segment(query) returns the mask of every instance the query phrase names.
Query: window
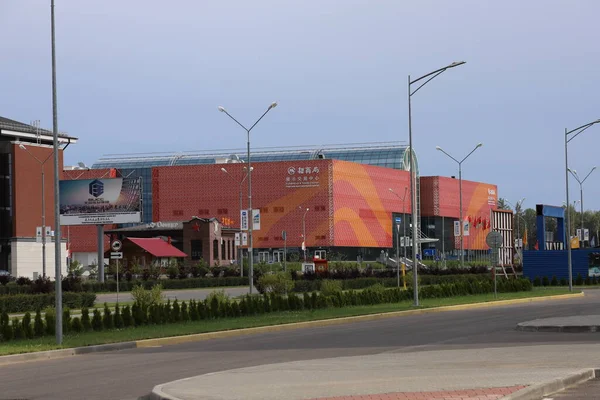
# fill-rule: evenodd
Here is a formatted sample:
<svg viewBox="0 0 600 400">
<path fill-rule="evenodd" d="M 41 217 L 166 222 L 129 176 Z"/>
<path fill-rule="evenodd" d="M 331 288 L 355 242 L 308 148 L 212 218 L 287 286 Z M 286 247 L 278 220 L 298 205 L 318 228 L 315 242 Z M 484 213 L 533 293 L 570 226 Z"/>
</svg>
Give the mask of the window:
<svg viewBox="0 0 600 400">
<path fill-rule="evenodd" d="M 284 207 L 274 207 L 273 210 L 276 213 L 283 213 L 284 211 Z"/>
<path fill-rule="evenodd" d="M 214 239 L 216 240 L 213 240 L 213 257 L 214 261 L 218 260 L 220 258 L 219 255 L 219 251 L 218 240 Z"/>
<path fill-rule="evenodd" d="M 265 214 L 269 212 L 269 211 L 268 207 L 262 207 L 264 208 L 260 208 L 261 213 L 265 213 Z"/>
<path fill-rule="evenodd" d="M 202 244 L 202 240 L 191 240 L 191 259 L 194 260 L 199 260 L 203 258 L 202 256 L 203 248 Z"/>
<path fill-rule="evenodd" d="M 224 215 L 228 214 L 228 209 L 226 208 L 220 208 L 222 209 L 218 209 L 217 212 L 218 215 Z"/>
<path fill-rule="evenodd" d="M 259 262 L 265 262 L 265 263 L 269 262 L 269 252 L 259 252 L 258 254 Z"/>
<path fill-rule="evenodd" d="M 221 259 L 227 259 L 226 244 L 224 240 L 222 238 L 221 240 Z"/>
<path fill-rule="evenodd" d="M 327 208 L 323 205 L 319 205 L 314 207 L 314 211 L 325 211 L 326 209 Z"/>
<path fill-rule="evenodd" d="M 282 251 L 274 251 L 273 254 L 273 261 L 278 263 L 283 262 L 284 258 L 284 252 Z"/>
<path fill-rule="evenodd" d="M 183 210 L 173 210 L 173 216 L 182 216 L 184 215 Z"/>
<path fill-rule="evenodd" d="M 326 236 L 324 235 L 317 235 L 316 237 L 315 235 L 315 240 L 325 240 L 326 238 Z"/>
<path fill-rule="evenodd" d="M 225 241 L 227 242 L 227 257 L 230 261 L 232 259 L 231 248 L 231 241 L 229 240 Z"/>
<path fill-rule="evenodd" d="M 326 259 L 326 250 L 315 250 L 314 252 L 314 256 L 319 258 L 322 259 Z"/>
<path fill-rule="evenodd" d="M 201 215 L 209 215 L 209 209 L 199 209 L 198 212 L 199 217 Z"/>
</svg>

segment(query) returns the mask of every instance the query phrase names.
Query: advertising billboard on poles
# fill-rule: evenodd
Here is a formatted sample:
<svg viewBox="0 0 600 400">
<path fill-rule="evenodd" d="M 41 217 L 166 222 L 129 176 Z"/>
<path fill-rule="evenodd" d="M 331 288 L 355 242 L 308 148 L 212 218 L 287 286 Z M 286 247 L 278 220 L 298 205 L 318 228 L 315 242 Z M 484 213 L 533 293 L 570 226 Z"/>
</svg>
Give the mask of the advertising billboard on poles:
<svg viewBox="0 0 600 400">
<path fill-rule="evenodd" d="M 60 181 L 60 225 L 89 225 L 135 223 L 141 222 L 141 178 L 115 178 L 80 180 L 68 180 Z"/>
</svg>

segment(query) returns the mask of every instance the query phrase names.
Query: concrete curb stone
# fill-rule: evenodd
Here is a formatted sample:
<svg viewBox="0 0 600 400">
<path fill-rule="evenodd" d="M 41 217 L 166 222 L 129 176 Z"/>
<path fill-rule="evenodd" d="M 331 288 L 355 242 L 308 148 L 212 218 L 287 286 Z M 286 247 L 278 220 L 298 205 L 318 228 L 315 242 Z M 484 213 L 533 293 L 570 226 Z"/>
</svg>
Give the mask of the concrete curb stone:
<svg viewBox="0 0 600 400">
<path fill-rule="evenodd" d="M 586 369 L 574 374 L 561 378 L 527 387 L 502 398 L 502 400 L 538 400 L 566 389 L 569 387 L 577 385 L 600 376 L 600 369 Z"/>
</svg>

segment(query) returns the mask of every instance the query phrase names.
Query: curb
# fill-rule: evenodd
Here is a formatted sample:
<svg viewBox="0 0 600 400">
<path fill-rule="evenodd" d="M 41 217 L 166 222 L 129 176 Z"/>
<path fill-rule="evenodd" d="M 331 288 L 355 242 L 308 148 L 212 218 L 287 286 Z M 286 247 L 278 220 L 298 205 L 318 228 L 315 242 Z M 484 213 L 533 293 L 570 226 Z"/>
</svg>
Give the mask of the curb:
<svg viewBox="0 0 600 400">
<path fill-rule="evenodd" d="M 125 342 L 74 348 L 45 351 L 11 355 L 3 356 L 0 357 L 0 366 L 23 362 L 56 359 L 72 356 L 92 353 L 130 349 L 136 348 L 136 343 L 131 341 L 129 342 Z"/>
<path fill-rule="evenodd" d="M 534 385 L 528 387 L 506 396 L 501 399 L 504 400 L 540 400 L 546 396 L 551 395 L 564 390 L 569 387 L 574 386 L 595 378 L 600 377 L 600 369 L 586 369 L 575 374 Z"/>
<path fill-rule="evenodd" d="M 517 331 L 532 332 L 553 332 L 576 333 L 587 333 L 591 332 L 595 333 L 600 332 L 600 325 L 590 325 L 568 326 L 561 326 L 557 325 L 553 326 L 552 325 L 540 326 L 523 325 L 523 323 L 518 323 L 516 329 Z"/>
<path fill-rule="evenodd" d="M 355 316 L 285 324 L 251 328 L 246 328 L 224 331 L 151 339 L 82 347 L 0 356 L 0 366 L 23 362 L 32 361 L 54 359 L 97 352 L 113 351 L 138 348 L 144 348 L 187 343 L 222 338 L 227 338 L 253 334 L 272 332 L 315 327 L 329 326 L 353 322 L 368 321 L 405 316 L 418 315 L 442 312 L 494 307 L 498 306 L 583 297 L 585 293 L 580 293 L 497 301 L 438 307 Z"/>
</svg>

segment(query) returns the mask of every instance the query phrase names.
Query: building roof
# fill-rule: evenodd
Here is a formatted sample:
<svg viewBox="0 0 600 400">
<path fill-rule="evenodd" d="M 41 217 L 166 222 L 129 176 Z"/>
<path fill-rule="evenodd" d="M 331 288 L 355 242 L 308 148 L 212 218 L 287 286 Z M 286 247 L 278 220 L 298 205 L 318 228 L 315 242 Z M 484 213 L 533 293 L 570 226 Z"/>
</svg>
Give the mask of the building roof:
<svg viewBox="0 0 600 400">
<path fill-rule="evenodd" d="M 175 257 L 182 258 L 187 257 L 187 255 L 169 243 L 165 241 L 160 238 L 126 238 L 149 253 L 156 257 Z"/>
<path fill-rule="evenodd" d="M 335 159 L 404 170 L 408 170 L 409 160 L 406 143 L 398 142 L 384 142 L 382 143 L 361 143 L 338 145 L 302 146 L 271 148 L 257 148 L 252 150 L 251 161 L 256 162 L 291 161 L 321 159 Z M 105 155 L 93 164 L 92 168 L 148 168 L 162 166 L 172 166 L 210 164 L 223 164 L 244 162 L 247 153 L 245 149 L 225 149 L 227 150 L 195 151 L 172 153 L 119 154 Z"/>
<path fill-rule="evenodd" d="M 39 126 L 27 124 L 0 116 L 0 136 L 7 136 L 15 138 L 17 140 L 47 142 L 53 141 L 53 132 L 49 130 L 40 128 Z M 59 142 L 64 143 L 68 141 L 72 143 L 77 143 L 78 138 L 59 132 Z"/>
</svg>

